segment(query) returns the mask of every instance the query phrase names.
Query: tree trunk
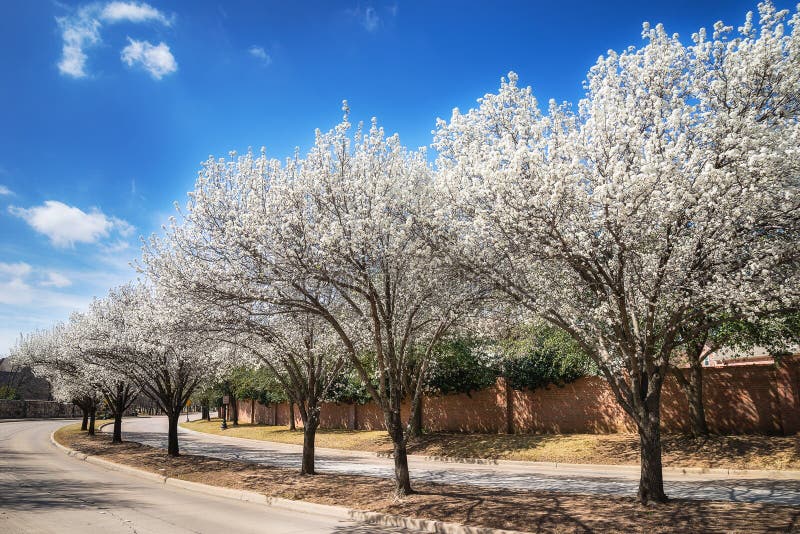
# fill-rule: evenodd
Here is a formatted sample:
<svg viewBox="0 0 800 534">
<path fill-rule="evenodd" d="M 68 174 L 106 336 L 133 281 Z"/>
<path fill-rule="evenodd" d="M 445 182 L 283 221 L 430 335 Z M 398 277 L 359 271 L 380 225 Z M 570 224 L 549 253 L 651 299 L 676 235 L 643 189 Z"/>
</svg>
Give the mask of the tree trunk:
<svg viewBox="0 0 800 534">
<path fill-rule="evenodd" d="M 422 435 L 423 427 L 423 399 L 421 394 L 416 402 L 412 402 L 412 414 L 411 423 L 409 429 L 409 436 L 417 438 Z"/>
<path fill-rule="evenodd" d="M 92 407 L 90 410 L 89 418 L 88 435 L 93 436 L 95 435 L 95 429 L 96 411 L 96 407 Z"/>
<path fill-rule="evenodd" d="M 211 420 L 210 415 L 210 410 L 208 406 L 209 405 L 202 405 L 201 410 L 201 418 L 205 420 L 210 421 Z"/>
<path fill-rule="evenodd" d="M 641 471 L 639 487 L 637 497 L 642 504 L 655 503 L 664 503 L 668 500 L 663 488 L 662 457 L 662 452 L 660 436 L 660 408 L 651 406 L 649 410 L 645 410 L 643 421 L 637 424 L 640 438 L 640 451 Z"/>
<path fill-rule="evenodd" d="M 302 459 L 301 471 L 301 475 L 315 475 L 315 437 L 319 422 L 319 416 L 310 416 L 304 423 L 304 435 Z"/>
<path fill-rule="evenodd" d="M 232 410 L 231 418 L 233 426 L 238 426 L 238 402 L 237 398 L 233 395 L 231 395 L 231 412 Z"/>
<path fill-rule="evenodd" d="M 294 411 L 294 403 L 290 401 L 289 404 L 289 430 L 291 431 L 295 431 L 296 429 Z"/>
<path fill-rule="evenodd" d="M 80 407 L 82 411 L 82 417 L 81 430 L 85 432 L 88 428 L 88 424 L 89 412 L 86 408 Z"/>
<path fill-rule="evenodd" d="M 395 493 L 397 497 L 401 497 L 415 493 L 411 487 L 405 438 L 399 410 L 390 413 L 387 417 L 387 429 L 393 442 L 395 475 Z"/>
<path fill-rule="evenodd" d="M 688 372 L 688 387 L 686 392 L 688 398 L 690 418 L 694 437 L 707 436 L 709 432 L 706 421 L 703 400 L 703 368 L 700 359 L 692 359 L 690 368 Z"/>
<path fill-rule="evenodd" d="M 168 456 L 179 457 L 178 430 L 178 425 L 180 414 L 180 407 L 174 408 L 168 416 Z"/>
<path fill-rule="evenodd" d="M 122 412 L 120 411 L 114 414 L 114 419 L 113 434 L 112 443 L 122 443 L 122 435 L 121 431 L 122 419 Z"/>
</svg>

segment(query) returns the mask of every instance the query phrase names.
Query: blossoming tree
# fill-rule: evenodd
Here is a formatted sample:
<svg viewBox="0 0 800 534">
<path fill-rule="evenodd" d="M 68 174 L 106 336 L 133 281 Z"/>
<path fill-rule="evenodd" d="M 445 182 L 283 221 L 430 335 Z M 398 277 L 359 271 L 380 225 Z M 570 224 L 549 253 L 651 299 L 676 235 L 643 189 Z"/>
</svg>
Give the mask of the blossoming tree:
<svg viewBox="0 0 800 534">
<path fill-rule="evenodd" d="M 660 392 L 677 344 L 720 316 L 747 316 L 797 306 L 800 155 L 800 38 L 797 13 L 786 25 L 788 15 L 762 3 L 757 25 L 750 14 L 737 34 L 718 22 L 711 37 L 701 29 L 687 46 L 660 26 L 643 28 L 644 45 L 601 56 L 590 71 L 578 110 L 552 102 L 543 114 L 530 90 L 518 87 L 515 73 L 466 114 L 455 110 L 449 122 L 439 121 L 435 139 L 441 204 L 437 224 L 429 233 L 431 243 L 475 276 L 569 333 L 598 365 L 619 402 L 638 427 L 641 449 L 641 475 L 638 496 L 642 502 L 665 502 L 662 477 L 660 427 Z"/>
<path fill-rule="evenodd" d="M 383 412 L 385 425 L 393 441 L 397 492 L 402 495 L 412 492 L 406 455 L 407 423 L 400 414 L 404 399 L 411 401 L 411 419 L 418 408 L 426 366 L 434 346 L 465 309 L 475 293 L 451 276 L 447 266 L 437 260 L 414 229 L 414 217 L 430 212 L 430 170 L 424 152 L 407 152 L 396 136 L 387 137 L 376 124 L 350 138 L 351 124 L 346 120 L 327 133 L 317 132 L 315 144 L 307 156 L 282 162 L 248 154 L 228 161 L 211 159 L 203 166 L 182 224 L 173 224 L 169 234 L 173 249 L 192 256 L 192 266 L 173 275 L 197 293 L 216 287 L 216 297 L 226 292 L 231 302 L 239 299 L 317 317 L 334 333 L 373 399 Z M 153 258 L 160 256 L 158 241 L 152 241 Z"/>
<path fill-rule="evenodd" d="M 111 290 L 106 298 L 94 300 L 85 318 L 84 327 L 78 340 L 80 351 L 125 377 L 138 386 L 142 393 L 158 404 L 168 417 L 168 455 L 179 456 L 178 431 L 178 418 L 195 389 L 206 379 L 213 379 L 214 373 L 225 368 L 217 363 L 225 362 L 225 353 L 206 337 L 199 334 L 193 324 L 194 310 L 188 309 L 183 303 L 166 299 L 152 288 L 141 283 L 131 283 Z"/>
</svg>

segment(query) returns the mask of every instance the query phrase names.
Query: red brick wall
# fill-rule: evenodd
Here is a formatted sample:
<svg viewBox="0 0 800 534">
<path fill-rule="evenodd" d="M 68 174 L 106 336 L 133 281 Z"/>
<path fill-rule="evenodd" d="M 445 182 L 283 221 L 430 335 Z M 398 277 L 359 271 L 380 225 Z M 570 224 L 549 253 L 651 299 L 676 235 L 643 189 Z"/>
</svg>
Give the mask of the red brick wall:
<svg viewBox="0 0 800 534">
<path fill-rule="evenodd" d="M 433 431 L 464 432 L 505 432 L 509 418 L 516 432 L 573 432 L 606 433 L 635 431 L 634 424 L 617 402 L 605 380 L 598 377 L 586 377 L 563 387 L 552 386 L 534 391 L 511 391 L 511 416 L 507 414 L 506 390 L 501 379 L 495 387 L 467 394 L 424 397 L 423 402 L 423 428 Z M 770 365 L 749 365 L 704 369 L 704 400 L 708 425 L 712 432 L 723 433 L 793 434 L 800 431 L 800 358 L 794 358 L 777 367 Z M 382 412 L 375 404 L 369 403 L 365 405 L 323 404 L 321 414 L 321 427 L 326 428 L 353 428 L 371 430 L 384 428 Z M 662 393 L 662 426 L 665 431 L 686 431 L 689 427 L 687 399 L 674 377 L 668 377 Z M 256 424 L 275 424 L 276 407 L 256 404 Z M 252 408 L 249 399 L 239 402 L 240 422 L 250 422 Z M 277 405 L 277 424 L 288 425 L 288 404 Z M 403 418 L 408 418 L 409 408 L 407 402 L 402 409 Z M 299 415 L 296 410 L 296 425 L 301 426 Z"/>
<path fill-rule="evenodd" d="M 505 395 L 498 386 L 468 394 L 463 394 L 427 397 L 423 398 L 423 428 L 435 431 L 462 432 L 486 432 L 490 433 L 503 431 L 505 427 Z"/>
</svg>

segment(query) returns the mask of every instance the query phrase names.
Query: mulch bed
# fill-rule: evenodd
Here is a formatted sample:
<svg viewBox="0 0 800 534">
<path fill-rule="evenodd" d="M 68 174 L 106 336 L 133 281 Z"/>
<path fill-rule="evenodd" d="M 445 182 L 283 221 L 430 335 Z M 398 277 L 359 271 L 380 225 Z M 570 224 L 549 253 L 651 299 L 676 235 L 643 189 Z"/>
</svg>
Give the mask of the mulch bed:
<svg viewBox="0 0 800 534">
<path fill-rule="evenodd" d="M 171 458 L 162 450 L 134 443 L 112 445 L 109 436 L 99 435 L 92 438 L 77 430 L 65 429 L 56 434 L 62 444 L 86 453 L 172 477 L 214 485 L 254 491 L 270 496 L 343 506 L 363 510 L 467 524 L 534 532 L 641 532 L 656 533 L 679 532 L 775 532 L 800 531 L 800 509 L 795 507 L 763 504 L 676 500 L 661 506 L 642 506 L 633 499 L 607 496 L 492 489 L 461 485 L 415 483 L 417 493 L 399 500 L 393 497 L 393 481 L 365 476 L 322 474 L 301 477 L 296 470 L 263 466 L 240 461 L 227 461 L 192 455 Z"/>
</svg>

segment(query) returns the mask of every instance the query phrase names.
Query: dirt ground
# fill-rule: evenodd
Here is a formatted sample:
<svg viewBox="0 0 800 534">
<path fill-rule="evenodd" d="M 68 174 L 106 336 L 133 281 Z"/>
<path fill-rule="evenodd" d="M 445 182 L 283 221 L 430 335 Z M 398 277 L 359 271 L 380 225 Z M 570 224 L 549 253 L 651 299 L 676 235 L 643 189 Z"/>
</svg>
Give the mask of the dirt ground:
<svg viewBox="0 0 800 534">
<path fill-rule="evenodd" d="M 661 533 L 684 532 L 774 532 L 800 531 L 800 508 L 785 506 L 684 500 L 674 500 L 665 505 L 645 507 L 628 498 L 565 494 L 560 493 L 493 490 L 469 486 L 416 483 L 415 494 L 399 500 L 393 497 L 393 484 L 391 480 L 362 476 L 330 475 L 300 476 L 296 470 L 262 466 L 236 461 L 225 461 L 190 455 L 170 459 L 163 450 L 132 443 L 112 445 L 108 435 L 89 437 L 74 424 L 56 432 L 56 439 L 63 444 L 89 454 L 177 478 L 221 486 L 254 491 L 271 496 L 345 506 L 357 509 L 452 522 L 533 532 L 634 532 Z"/>
<path fill-rule="evenodd" d="M 431 456 L 600 464 L 639 464 L 638 436 L 634 434 L 464 434 L 428 433 L 409 444 L 409 453 Z M 664 434 L 663 439 L 663 466 L 668 467 L 690 467 L 752 469 L 800 469 L 800 445 L 797 437 L 740 435 L 716 436 L 696 439 L 690 436 L 678 434 Z M 197 421 L 181 424 L 187 428 L 210 433 L 302 445 L 303 438 L 302 429 L 289 432 L 288 427 L 244 424 L 222 431 L 217 419 L 211 422 Z M 356 450 L 392 452 L 391 442 L 385 431 L 321 430 L 317 432 L 316 446 L 321 447 Z"/>
</svg>

